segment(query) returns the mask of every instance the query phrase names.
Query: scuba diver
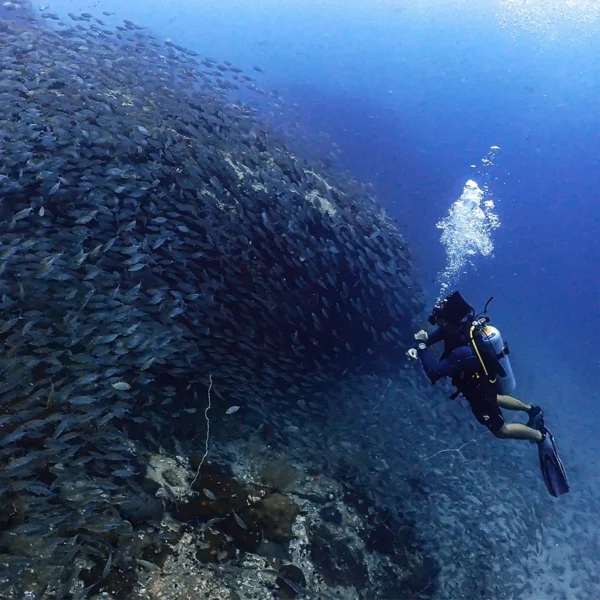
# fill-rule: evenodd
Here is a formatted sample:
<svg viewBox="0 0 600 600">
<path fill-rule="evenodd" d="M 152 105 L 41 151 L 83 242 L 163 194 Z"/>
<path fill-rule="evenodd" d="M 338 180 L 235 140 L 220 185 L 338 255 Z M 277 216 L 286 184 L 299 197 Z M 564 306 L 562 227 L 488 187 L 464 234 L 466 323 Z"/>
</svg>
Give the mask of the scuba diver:
<svg viewBox="0 0 600 600">
<path fill-rule="evenodd" d="M 408 350 L 407 356 L 412 359 L 420 359 L 426 374 L 432 384 L 445 377 L 449 377 L 457 390 L 450 398 L 455 399 L 462 394 L 468 402 L 476 419 L 485 426 L 498 438 L 527 440 L 538 443 L 541 470 L 549 492 L 556 497 L 569 491 L 569 486 L 564 468 L 558 455 L 553 437 L 545 426 L 543 412 L 540 407 L 527 404 L 510 395 L 516 384 L 508 356 L 509 351 L 498 330 L 488 324 L 487 308 L 492 298 L 486 304 L 483 313 L 476 316 L 473 309 L 456 290 L 436 304 L 428 321 L 437 327 L 429 334 L 423 330 L 415 334 L 418 346 Z M 526 425 L 519 423 L 505 423 L 501 408 L 526 412 L 529 418 Z M 444 341 L 444 350 L 438 362 L 427 349 L 440 341 Z"/>
</svg>

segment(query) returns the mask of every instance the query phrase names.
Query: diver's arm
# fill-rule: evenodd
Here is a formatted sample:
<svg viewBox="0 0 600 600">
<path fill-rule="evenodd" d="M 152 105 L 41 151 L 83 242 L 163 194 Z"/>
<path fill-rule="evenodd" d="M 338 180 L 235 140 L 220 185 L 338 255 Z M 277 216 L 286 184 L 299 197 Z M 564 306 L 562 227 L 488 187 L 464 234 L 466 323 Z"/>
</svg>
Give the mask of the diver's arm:
<svg viewBox="0 0 600 600">
<path fill-rule="evenodd" d="M 471 361 L 474 357 L 472 350 L 468 346 L 464 346 L 457 348 L 450 353 L 447 358 L 437 362 L 429 350 L 420 344 L 417 352 L 427 376 L 433 384 L 443 377 L 452 377 L 465 367 L 466 361 Z"/>
<path fill-rule="evenodd" d="M 442 330 L 437 326 L 431 333 L 429 333 L 425 343 L 428 347 L 439 342 L 443 340 L 443 335 Z"/>
</svg>

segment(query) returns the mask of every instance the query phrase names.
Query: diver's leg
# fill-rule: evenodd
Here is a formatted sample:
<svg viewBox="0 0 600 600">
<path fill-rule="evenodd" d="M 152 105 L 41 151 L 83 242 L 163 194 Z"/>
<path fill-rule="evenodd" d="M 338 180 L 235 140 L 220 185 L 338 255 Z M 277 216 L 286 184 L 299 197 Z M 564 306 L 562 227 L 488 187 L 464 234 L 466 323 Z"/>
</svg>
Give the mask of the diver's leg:
<svg viewBox="0 0 600 600">
<path fill-rule="evenodd" d="M 514 423 L 510 424 L 505 424 L 499 429 L 492 432 L 497 438 L 504 439 L 514 439 L 534 441 L 540 443 L 544 437 L 541 431 L 534 429 L 522 424 Z"/>
<path fill-rule="evenodd" d="M 497 402 L 500 407 L 505 409 L 528 412 L 532 409 L 532 406 L 523 402 L 513 396 L 497 394 Z"/>
<path fill-rule="evenodd" d="M 492 391 L 488 391 L 483 389 L 476 393 L 467 397 L 473 413 L 478 421 L 489 429 L 492 434 L 498 438 L 503 439 L 519 439 L 539 442 L 543 440 L 543 435 L 540 431 L 522 424 L 511 423 L 506 425 L 500 406 L 503 406 L 498 398 L 508 399 L 509 408 L 519 409 L 528 411 L 529 408 L 520 408 L 520 404 L 524 407 L 529 407 L 515 398 L 508 396 L 498 396 Z"/>
<path fill-rule="evenodd" d="M 544 428 L 544 415 L 542 410 L 539 406 L 527 404 L 512 396 L 498 394 L 496 399 L 499 406 L 506 409 L 527 412 L 529 418 L 526 427 L 529 429 L 538 430 Z M 508 437 L 514 438 L 514 434 Z M 529 439 L 520 437 L 517 439 Z"/>
</svg>

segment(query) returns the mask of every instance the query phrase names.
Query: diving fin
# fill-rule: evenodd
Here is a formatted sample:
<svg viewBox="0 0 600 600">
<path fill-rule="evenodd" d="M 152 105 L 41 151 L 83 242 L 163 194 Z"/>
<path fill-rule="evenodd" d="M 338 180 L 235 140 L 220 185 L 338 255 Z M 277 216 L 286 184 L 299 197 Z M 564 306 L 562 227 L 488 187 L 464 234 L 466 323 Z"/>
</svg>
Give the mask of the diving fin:
<svg viewBox="0 0 600 600">
<path fill-rule="evenodd" d="M 555 497 L 568 493 L 570 489 L 565 470 L 557 451 L 554 438 L 545 427 L 542 431 L 544 435 L 544 439 L 538 443 L 538 447 L 541 471 L 547 488 L 550 494 Z"/>
</svg>

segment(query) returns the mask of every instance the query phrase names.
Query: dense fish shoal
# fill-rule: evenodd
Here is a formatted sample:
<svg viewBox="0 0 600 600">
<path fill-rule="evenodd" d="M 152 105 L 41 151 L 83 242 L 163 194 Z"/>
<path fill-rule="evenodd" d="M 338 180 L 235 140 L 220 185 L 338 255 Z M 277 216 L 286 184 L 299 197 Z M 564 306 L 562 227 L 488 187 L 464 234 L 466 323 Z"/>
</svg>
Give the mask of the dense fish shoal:
<svg viewBox="0 0 600 600">
<path fill-rule="evenodd" d="M 0 584 L 18 596 L 28 590 L 71 589 L 78 577 L 80 558 L 102 563 L 101 572 L 130 565 L 139 556 L 125 550 L 135 531 L 116 508 L 126 495 L 139 492 L 138 476 L 148 465 L 147 455 L 176 433 L 192 437 L 206 425 L 201 415 L 210 376 L 214 382 L 214 402 L 264 411 L 269 402 L 286 403 L 290 398 L 317 397 L 347 374 L 375 369 L 383 357 L 397 357 L 408 342 L 414 318 L 422 310 L 423 299 L 405 239 L 364 185 L 337 178 L 320 165 L 294 153 L 253 107 L 231 100 L 230 93 L 241 85 L 262 92 L 240 68 L 156 38 L 129 20 L 111 30 L 99 16 L 27 12 L 23 3 L 4 3 L 0 30 L 0 480 Z M 185 427 L 173 414 L 184 415 Z"/>
</svg>

